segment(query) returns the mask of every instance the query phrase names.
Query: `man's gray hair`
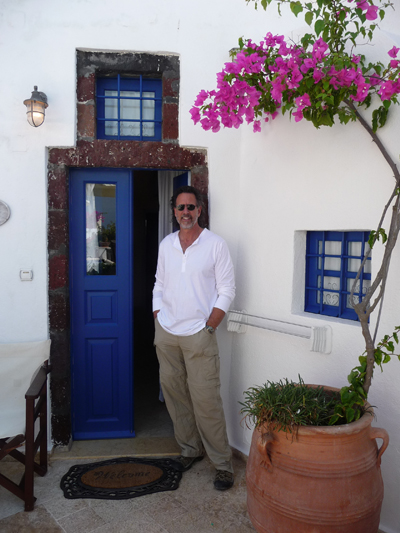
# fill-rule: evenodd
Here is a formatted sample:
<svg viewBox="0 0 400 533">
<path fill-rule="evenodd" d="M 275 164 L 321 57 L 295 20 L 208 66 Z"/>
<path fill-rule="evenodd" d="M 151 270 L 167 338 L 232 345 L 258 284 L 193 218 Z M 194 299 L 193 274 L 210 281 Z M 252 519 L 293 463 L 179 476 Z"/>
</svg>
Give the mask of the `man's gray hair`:
<svg viewBox="0 0 400 533">
<path fill-rule="evenodd" d="M 199 218 L 198 222 L 200 227 L 205 227 L 204 219 L 205 219 L 204 207 L 204 203 L 202 199 L 202 195 L 199 190 L 191 186 L 186 185 L 182 186 L 175 190 L 171 198 L 172 220 L 176 221 L 174 213 L 174 209 L 176 206 L 176 201 L 178 196 L 183 193 L 193 194 L 196 199 L 197 207 L 202 207 L 202 211 Z"/>
</svg>

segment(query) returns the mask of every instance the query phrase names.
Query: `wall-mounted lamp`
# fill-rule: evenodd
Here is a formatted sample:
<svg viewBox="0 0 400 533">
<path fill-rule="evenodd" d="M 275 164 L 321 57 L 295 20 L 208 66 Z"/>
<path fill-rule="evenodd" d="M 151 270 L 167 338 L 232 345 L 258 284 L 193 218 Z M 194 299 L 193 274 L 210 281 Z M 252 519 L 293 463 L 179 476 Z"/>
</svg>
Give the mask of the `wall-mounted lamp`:
<svg viewBox="0 0 400 533">
<path fill-rule="evenodd" d="M 37 91 L 38 87 L 34 85 L 34 90 L 31 95 L 31 98 L 24 101 L 24 105 L 26 105 L 27 111 L 27 119 L 30 125 L 34 127 L 38 127 L 44 122 L 45 116 L 45 110 L 48 106 L 46 93 L 40 92 Z"/>
</svg>

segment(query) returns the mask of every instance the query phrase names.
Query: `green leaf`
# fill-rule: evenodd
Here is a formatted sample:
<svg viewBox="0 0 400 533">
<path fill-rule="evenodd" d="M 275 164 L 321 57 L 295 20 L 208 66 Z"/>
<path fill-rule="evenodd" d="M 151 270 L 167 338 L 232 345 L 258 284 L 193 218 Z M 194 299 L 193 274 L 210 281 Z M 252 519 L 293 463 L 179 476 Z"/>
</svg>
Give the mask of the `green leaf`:
<svg viewBox="0 0 400 533">
<path fill-rule="evenodd" d="M 350 408 L 347 408 L 346 411 L 346 419 L 348 423 L 352 422 L 354 418 L 355 414 L 355 413 L 354 409 Z"/>
<path fill-rule="evenodd" d="M 388 363 L 391 359 L 390 355 L 386 354 L 382 362 L 383 364 Z"/>
<path fill-rule="evenodd" d="M 339 420 L 340 416 L 339 414 L 336 414 L 332 415 L 332 416 L 329 421 L 329 425 L 333 425 Z"/>
<path fill-rule="evenodd" d="M 366 395 L 364 390 L 360 385 L 358 388 L 357 386 L 357 391 L 360 397 L 361 397 L 356 403 L 363 405 L 364 401 L 363 399 L 367 396 Z"/>
<path fill-rule="evenodd" d="M 305 20 L 308 25 L 311 26 L 313 19 L 313 13 L 310 11 L 308 11 L 305 15 Z"/>
<path fill-rule="evenodd" d="M 382 242 L 384 245 L 387 240 L 387 235 L 384 229 L 382 228 L 380 228 L 379 231 L 379 233 L 382 237 Z M 379 240 L 379 235 L 378 238 Z"/>
<path fill-rule="evenodd" d="M 314 29 L 317 36 L 319 36 L 322 31 L 324 30 L 325 26 L 325 22 L 322 20 L 317 20 L 314 26 Z"/>
<path fill-rule="evenodd" d="M 381 365 L 383 354 L 381 349 L 380 348 L 376 348 L 374 352 L 375 362 L 379 365 Z"/>
<path fill-rule="evenodd" d="M 398 345 L 399 342 L 399 339 L 397 334 L 395 331 L 393 334 L 393 337 L 395 341 Z"/>
<path fill-rule="evenodd" d="M 368 241 L 369 246 L 372 250 L 375 240 L 376 231 L 372 230 L 370 233 Z"/>
<path fill-rule="evenodd" d="M 295 2 L 293 0 L 290 4 L 291 11 L 293 12 L 296 17 L 297 17 L 299 13 L 303 11 L 303 8 L 300 2 L 299 1 Z"/>
<path fill-rule="evenodd" d="M 348 376 L 348 378 L 347 378 L 350 383 L 352 383 L 352 382 L 357 376 L 357 372 L 354 370 L 352 370 L 350 374 Z"/>
</svg>

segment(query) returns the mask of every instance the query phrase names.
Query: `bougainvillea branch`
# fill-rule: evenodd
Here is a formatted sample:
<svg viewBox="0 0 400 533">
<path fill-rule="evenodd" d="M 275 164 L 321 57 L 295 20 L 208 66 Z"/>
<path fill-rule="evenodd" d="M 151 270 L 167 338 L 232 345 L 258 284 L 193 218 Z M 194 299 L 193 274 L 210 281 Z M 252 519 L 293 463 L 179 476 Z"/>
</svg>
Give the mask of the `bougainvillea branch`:
<svg viewBox="0 0 400 533">
<path fill-rule="evenodd" d="M 371 232 L 369 243 L 371 250 L 377 240 L 382 239 L 385 248 L 381 265 L 364 298 L 360 301 L 356 287 L 368 254 L 363 260 L 351 291 L 350 297 L 361 324 L 366 347 L 365 355 L 360 358 L 360 366 L 355 368 L 348 377 L 350 386 L 342 389 L 342 404 L 336 416 L 355 417 L 353 405 L 362 405 L 370 388 L 374 366 L 390 360 L 389 356 L 382 357 L 382 346 L 386 347 L 387 339 L 375 345 L 376 331 L 373 337 L 370 331 L 369 317 L 376 307 L 383 302 L 390 260 L 400 229 L 400 174 L 396 165 L 376 132 L 386 123 L 391 106 L 399 103 L 400 85 L 400 49 L 395 46 L 388 50 L 383 62 L 369 62 L 363 54 L 356 53 L 358 47 L 371 41 L 380 21 L 385 17 L 386 9 L 394 7 L 390 1 L 376 0 L 317 0 L 310 2 L 285 0 L 245 0 L 265 9 L 274 1 L 280 10 L 282 5 L 288 4 L 295 17 L 302 13 L 311 30 L 296 43 L 269 32 L 258 45 L 249 39 L 239 39 L 239 48 L 233 52 L 232 59 L 217 76 L 217 88 L 211 91 L 201 90 L 190 112 L 195 124 L 199 123 L 203 129 L 217 133 L 221 128 L 239 128 L 243 123 L 252 124 L 254 132 L 261 132 L 263 122 L 274 120 L 280 114 L 288 114 L 297 122 L 308 120 L 317 128 L 356 120 L 363 126 L 392 170 L 396 185 L 385 207 L 377 229 Z M 385 216 L 394 202 L 388 235 L 383 228 Z M 359 110 L 373 106 L 371 123 Z M 397 331 L 393 335 L 397 343 Z"/>
</svg>

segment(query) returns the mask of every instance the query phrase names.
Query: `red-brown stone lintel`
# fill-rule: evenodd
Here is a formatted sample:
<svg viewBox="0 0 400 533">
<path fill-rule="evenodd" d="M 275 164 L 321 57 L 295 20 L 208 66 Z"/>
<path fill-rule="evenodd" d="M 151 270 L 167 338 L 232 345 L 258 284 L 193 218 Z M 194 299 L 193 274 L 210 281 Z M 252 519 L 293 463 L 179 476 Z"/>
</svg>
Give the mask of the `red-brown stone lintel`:
<svg viewBox="0 0 400 533">
<path fill-rule="evenodd" d="M 82 76 L 77 79 L 77 98 L 78 102 L 84 102 L 94 100 L 95 96 L 95 87 L 96 77 L 95 72 L 87 76 Z"/>
<path fill-rule="evenodd" d="M 68 283 L 68 261 L 66 256 L 62 254 L 51 257 L 53 258 L 49 259 L 49 289 L 52 290 L 58 289 L 63 287 L 67 287 Z"/>
<path fill-rule="evenodd" d="M 61 210 L 56 211 L 54 210 L 49 210 L 48 219 L 48 250 L 58 250 L 62 246 L 66 246 L 68 242 L 68 216 L 67 211 Z"/>
<path fill-rule="evenodd" d="M 55 168 L 49 169 L 48 176 L 48 189 L 49 205 L 50 209 L 67 209 L 68 207 L 67 173 L 65 166 L 53 166 Z"/>
<path fill-rule="evenodd" d="M 175 144 L 158 142 L 123 141 L 105 140 L 86 141 L 80 140 L 75 148 L 49 148 L 49 163 L 63 165 L 70 167 L 97 168 L 107 167 L 112 168 L 137 168 L 160 169 L 190 169 L 194 167 L 206 165 L 206 151 L 181 147 Z"/>
<path fill-rule="evenodd" d="M 95 108 L 93 104 L 86 104 L 78 102 L 77 107 L 77 133 L 79 138 L 95 138 L 96 133 L 95 114 Z"/>
<path fill-rule="evenodd" d="M 163 85 L 163 97 L 174 97 L 178 98 L 179 96 L 179 78 L 169 79 L 164 77 L 162 87 Z"/>
<path fill-rule="evenodd" d="M 178 104 L 164 104 L 163 107 L 162 139 L 169 139 L 173 140 L 178 139 L 179 132 L 178 117 Z"/>
<path fill-rule="evenodd" d="M 49 312 L 50 328 L 53 332 L 54 330 L 63 331 L 69 327 L 69 318 L 68 305 L 66 299 L 65 294 L 59 292 L 49 291 Z"/>
</svg>

